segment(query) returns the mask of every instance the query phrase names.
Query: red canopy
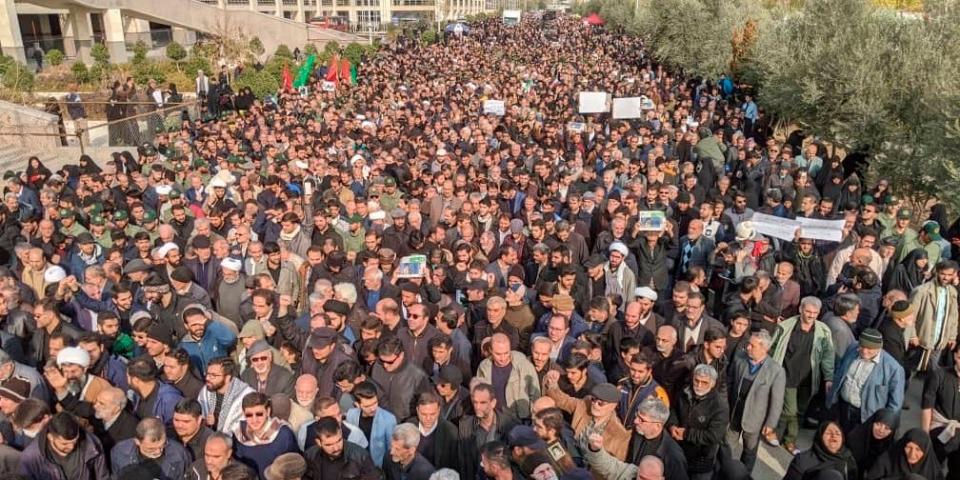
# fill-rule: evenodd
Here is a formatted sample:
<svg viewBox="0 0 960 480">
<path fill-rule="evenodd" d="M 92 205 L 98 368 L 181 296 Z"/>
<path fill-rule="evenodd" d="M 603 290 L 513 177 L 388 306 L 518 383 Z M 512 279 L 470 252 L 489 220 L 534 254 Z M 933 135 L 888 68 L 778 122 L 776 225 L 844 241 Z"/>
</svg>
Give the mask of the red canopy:
<svg viewBox="0 0 960 480">
<path fill-rule="evenodd" d="M 588 16 L 584 20 L 587 24 L 595 26 L 600 26 L 605 24 L 605 22 L 597 13 L 593 13 Z"/>
</svg>

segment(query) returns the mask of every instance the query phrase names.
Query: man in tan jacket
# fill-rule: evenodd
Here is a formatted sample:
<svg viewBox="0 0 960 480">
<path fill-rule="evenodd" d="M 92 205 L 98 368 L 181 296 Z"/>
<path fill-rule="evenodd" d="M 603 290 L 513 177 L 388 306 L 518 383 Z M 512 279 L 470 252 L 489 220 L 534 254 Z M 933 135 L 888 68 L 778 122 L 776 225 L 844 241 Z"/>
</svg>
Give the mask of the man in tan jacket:
<svg viewBox="0 0 960 480">
<path fill-rule="evenodd" d="M 571 397 L 560 390 L 557 383 L 559 379 L 559 372 L 551 371 L 545 377 L 546 395 L 553 398 L 559 408 L 572 415 L 571 425 L 578 439 L 584 434 L 601 433 L 603 437 L 603 448 L 611 455 L 621 461 L 625 460 L 630 442 L 630 434 L 616 415 L 616 409 L 620 396 L 619 392 L 616 387 L 608 383 L 602 383 L 593 387 L 590 395 L 582 399 Z"/>
</svg>

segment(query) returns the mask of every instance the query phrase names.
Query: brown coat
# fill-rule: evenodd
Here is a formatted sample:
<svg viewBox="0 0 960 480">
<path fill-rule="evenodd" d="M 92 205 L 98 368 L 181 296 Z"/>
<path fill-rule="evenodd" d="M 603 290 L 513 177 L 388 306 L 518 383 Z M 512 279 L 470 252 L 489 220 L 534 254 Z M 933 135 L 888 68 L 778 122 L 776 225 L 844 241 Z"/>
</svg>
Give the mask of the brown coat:
<svg viewBox="0 0 960 480">
<path fill-rule="evenodd" d="M 591 424 L 590 407 L 591 397 L 579 399 L 567 395 L 558 388 L 547 389 L 546 394 L 554 400 L 559 408 L 573 416 L 571 424 L 577 438 Z M 603 446 L 606 451 L 619 460 L 625 461 L 631 436 L 617 416 L 613 415 L 606 424 L 603 433 Z"/>
</svg>

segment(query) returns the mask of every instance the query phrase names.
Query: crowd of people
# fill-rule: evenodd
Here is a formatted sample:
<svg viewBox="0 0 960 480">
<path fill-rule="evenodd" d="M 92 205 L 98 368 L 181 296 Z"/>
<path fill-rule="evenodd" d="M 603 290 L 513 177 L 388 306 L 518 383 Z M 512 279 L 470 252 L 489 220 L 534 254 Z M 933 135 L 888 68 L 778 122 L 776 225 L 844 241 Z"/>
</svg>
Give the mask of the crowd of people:
<svg viewBox="0 0 960 480">
<path fill-rule="evenodd" d="M 960 473 L 960 357 L 957 302 L 959 229 L 939 203 L 927 213 L 909 209 L 886 180 L 870 186 L 815 138 L 774 136 L 773 122 L 745 90 L 673 74 L 650 58 L 640 40 L 560 16 L 506 27 L 498 19 L 475 23 L 467 33 L 433 45 L 403 40 L 387 45 L 360 68 L 359 84 L 322 88 L 318 77 L 309 92 L 281 92 L 274 101 L 254 100 L 248 110 L 193 121 L 132 151 L 51 170 L 33 160 L 24 172 L 7 172 L 0 227 L 0 472 L 2 478 L 55 479 L 511 480 L 746 479 L 756 472 L 759 444 L 793 455 L 785 479 L 944 479 Z M 844 221 L 842 240 L 766 238 L 752 221 L 754 215 Z M 580 91 L 606 91 L 618 97 L 646 96 L 645 118 L 622 120 L 577 113 Z M 907 408 L 921 411 L 918 428 L 899 428 Z M 483 114 L 485 100 L 504 100 L 504 115 Z M 922 393 L 919 405 L 906 399 L 911 381 Z M 801 429 L 815 430 L 812 445 L 800 440 Z"/>
</svg>

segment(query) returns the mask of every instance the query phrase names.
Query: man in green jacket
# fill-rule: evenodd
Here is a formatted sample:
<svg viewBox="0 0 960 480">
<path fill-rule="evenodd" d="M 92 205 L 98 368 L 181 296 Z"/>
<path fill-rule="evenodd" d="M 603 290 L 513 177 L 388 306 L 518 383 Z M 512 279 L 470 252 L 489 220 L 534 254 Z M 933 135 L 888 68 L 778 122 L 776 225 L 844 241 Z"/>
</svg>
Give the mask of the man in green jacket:
<svg viewBox="0 0 960 480">
<path fill-rule="evenodd" d="M 717 128 L 711 136 L 708 129 L 701 129 L 700 134 L 701 138 L 694 148 L 696 154 L 701 161 L 708 159 L 712 161 L 715 171 L 722 172 L 727 148 L 723 141 L 723 132 L 722 128 Z"/>
<path fill-rule="evenodd" d="M 829 394 L 834 373 L 835 353 L 830 327 L 817 320 L 821 312 L 822 304 L 818 297 L 808 296 L 801 300 L 799 316 L 795 316 L 778 323 L 772 358 L 783 366 L 786 374 L 783 408 L 778 428 L 782 433 L 783 446 L 791 453 L 797 453 L 796 442 L 799 426 L 799 416 L 804 414 L 810 400 L 818 391 L 822 379 L 825 383 L 826 393 Z"/>
</svg>

